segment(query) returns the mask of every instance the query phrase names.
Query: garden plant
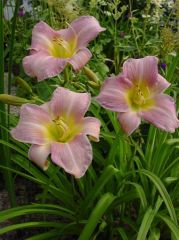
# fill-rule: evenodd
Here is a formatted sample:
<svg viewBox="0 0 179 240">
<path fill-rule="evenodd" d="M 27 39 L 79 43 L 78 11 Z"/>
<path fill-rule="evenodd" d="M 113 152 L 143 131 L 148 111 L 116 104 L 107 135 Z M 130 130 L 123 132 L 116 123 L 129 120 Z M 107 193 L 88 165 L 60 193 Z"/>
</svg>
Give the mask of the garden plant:
<svg viewBox="0 0 179 240">
<path fill-rule="evenodd" d="M 178 37 L 179 1 L 155 0 L 140 1 L 136 0 L 36 0 L 12 0 L 6 1 L 0 0 L 0 174 L 0 190 L 4 189 L 8 196 L 9 207 L 0 207 L 0 240 L 57 240 L 61 239 L 96 240 L 179 240 L 179 124 L 178 113 L 179 106 L 178 95 L 179 51 Z M 17 190 L 19 184 L 25 184 L 23 202 L 19 202 Z"/>
</svg>

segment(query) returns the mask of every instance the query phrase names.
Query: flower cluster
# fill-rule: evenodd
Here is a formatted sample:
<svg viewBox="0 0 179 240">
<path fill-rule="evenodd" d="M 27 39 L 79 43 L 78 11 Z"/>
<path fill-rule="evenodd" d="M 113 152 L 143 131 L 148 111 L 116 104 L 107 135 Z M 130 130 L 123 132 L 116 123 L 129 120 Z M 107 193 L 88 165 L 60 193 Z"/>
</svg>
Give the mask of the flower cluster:
<svg viewBox="0 0 179 240">
<path fill-rule="evenodd" d="M 10 133 L 16 140 L 32 144 L 29 151 L 29 158 L 44 170 L 48 168 L 48 163 L 47 159 L 50 153 L 52 162 L 60 166 L 67 172 L 78 178 L 84 175 L 92 160 L 92 148 L 87 136 L 91 136 L 92 140 L 99 141 L 100 122 L 97 118 L 84 116 L 88 109 L 91 97 L 89 93 L 77 93 L 62 87 L 58 87 L 54 92 L 51 101 L 41 105 L 29 104 L 24 104 L 21 108 L 19 124 Z M 124 62 L 122 72 L 117 76 L 109 77 L 104 83 L 99 94 L 96 98 L 97 102 L 103 107 L 118 113 L 118 119 L 123 130 L 129 135 L 138 127 L 142 119 L 146 120 L 159 128 L 173 133 L 179 126 L 179 121 L 177 118 L 174 100 L 163 92 L 171 85 L 158 72 L 158 59 L 153 56 L 148 56 L 140 59 L 130 59 Z M 75 70 L 79 70 L 87 63 L 91 56 L 90 52 L 86 47 L 89 42 L 98 35 L 98 33 L 105 30 L 94 17 L 87 16 L 83 16 L 71 23 L 67 29 L 56 31 L 43 22 L 38 23 L 34 28 L 32 34 L 32 42 L 30 51 L 30 55 L 24 58 L 23 63 L 25 71 L 30 77 L 36 77 L 40 81 L 58 74 L 65 68 L 67 64 L 71 64 Z"/>
</svg>

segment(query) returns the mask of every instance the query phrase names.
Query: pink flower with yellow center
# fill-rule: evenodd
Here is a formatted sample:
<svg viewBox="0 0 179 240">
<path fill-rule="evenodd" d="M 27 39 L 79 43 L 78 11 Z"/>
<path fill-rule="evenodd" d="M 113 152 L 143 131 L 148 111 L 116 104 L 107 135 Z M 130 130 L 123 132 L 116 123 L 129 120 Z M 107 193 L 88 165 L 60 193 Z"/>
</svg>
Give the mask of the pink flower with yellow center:
<svg viewBox="0 0 179 240">
<path fill-rule="evenodd" d="M 62 87 L 58 87 L 54 92 L 51 101 L 48 102 L 39 106 L 34 104 L 24 104 L 21 108 L 19 124 L 13 129 L 11 131 L 11 135 L 17 140 L 23 142 L 32 144 L 29 150 L 29 157 L 32 161 L 45 170 L 48 168 L 47 156 L 51 153 L 52 162 L 60 166 L 67 172 L 78 178 L 84 175 L 92 160 L 92 148 L 87 136 L 88 134 L 94 140 L 99 141 L 100 122 L 97 118 L 91 117 L 84 117 L 84 115 L 88 109 L 90 102 L 90 94 L 86 93 L 76 93 Z"/>
<path fill-rule="evenodd" d="M 174 132 L 179 126 L 179 120 L 177 119 L 174 100 L 169 96 L 163 93 L 171 84 L 158 73 L 158 69 L 157 65 L 158 59 L 153 56 L 148 56 L 140 59 L 130 59 L 124 62 L 123 66 L 123 70 L 121 74 L 117 76 L 108 78 L 104 83 L 101 90 L 100 94 L 96 98 L 99 103 L 105 108 L 119 113 L 118 115 L 118 119 L 124 131 L 129 135 L 138 127 L 141 122 L 141 118 L 153 124 L 157 127 L 166 131 L 170 132 Z"/>
<path fill-rule="evenodd" d="M 90 51 L 86 47 L 89 42 L 93 39 L 101 32 L 106 29 L 100 26 L 98 21 L 92 16 L 83 16 L 75 20 L 71 23 L 67 29 L 63 29 L 56 31 L 42 21 L 36 24 L 33 29 L 32 34 L 32 41 L 30 51 L 30 55 L 25 57 L 23 60 L 23 64 L 26 74 L 32 77 L 37 77 L 38 81 L 44 80 L 44 79 L 58 75 L 62 70 L 66 67 L 67 63 L 71 64 L 75 71 L 79 70 L 88 62 L 92 55 Z"/>
</svg>

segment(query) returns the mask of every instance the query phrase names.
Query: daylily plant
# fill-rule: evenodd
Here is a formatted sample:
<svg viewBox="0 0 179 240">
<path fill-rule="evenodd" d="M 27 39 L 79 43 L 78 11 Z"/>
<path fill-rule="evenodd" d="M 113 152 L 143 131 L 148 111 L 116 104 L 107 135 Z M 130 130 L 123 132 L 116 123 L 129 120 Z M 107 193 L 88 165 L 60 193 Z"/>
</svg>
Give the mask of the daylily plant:
<svg viewBox="0 0 179 240">
<path fill-rule="evenodd" d="M 84 175 L 92 160 L 92 148 L 87 135 L 91 136 L 93 140 L 99 141 L 100 122 L 97 118 L 91 117 L 84 117 L 84 115 L 88 109 L 91 99 L 90 94 L 86 93 L 77 93 L 59 86 L 54 92 L 51 101 L 50 101 L 39 106 L 34 104 L 26 104 L 22 105 L 20 113 L 20 119 L 18 124 L 15 128 L 11 130 L 11 135 L 17 140 L 23 142 L 32 144 L 29 150 L 29 159 L 30 159 L 44 170 L 48 168 L 48 163 L 47 156 L 51 153 L 52 162 L 60 166 L 67 172 L 78 178 Z"/>
<path fill-rule="evenodd" d="M 158 65 L 157 67 L 158 59 L 153 56 L 148 56 L 140 59 L 130 59 L 124 62 L 123 66 L 123 70 L 121 74 L 117 76 L 111 77 L 106 80 L 103 85 L 100 93 L 96 98 L 99 103 L 105 108 L 119 113 L 118 115 L 118 119 L 124 131 L 129 135 L 138 127 L 141 122 L 142 118 L 153 124 L 157 127 L 166 131 L 170 132 L 174 132 L 179 126 L 179 120 L 177 119 L 175 105 L 174 100 L 169 96 L 163 93 L 170 85 L 170 83 L 158 73 Z"/>
<path fill-rule="evenodd" d="M 44 79 L 58 75 L 65 68 L 68 63 L 71 64 L 75 71 L 79 70 L 88 62 L 92 55 L 90 51 L 86 47 L 89 42 L 93 39 L 101 32 L 105 30 L 105 28 L 102 28 L 99 23 L 94 17 L 90 16 L 83 16 L 75 20 L 71 23 L 67 29 L 63 29 L 56 31 L 42 21 L 36 24 L 33 29 L 32 34 L 32 41 L 30 51 L 30 55 L 25 57 L 23 60 L 23 64 L 26 74 L 32 77 L 37 77 L 38 81 L 44 80 Z"/>
</svg>

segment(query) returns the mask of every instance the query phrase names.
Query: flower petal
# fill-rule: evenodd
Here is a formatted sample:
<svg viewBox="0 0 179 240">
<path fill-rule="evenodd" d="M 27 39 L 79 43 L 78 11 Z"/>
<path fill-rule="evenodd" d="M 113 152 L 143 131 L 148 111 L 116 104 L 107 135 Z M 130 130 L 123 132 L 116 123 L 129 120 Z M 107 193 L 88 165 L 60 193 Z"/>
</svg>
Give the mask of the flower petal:
<svg viewBox="0 0 179 240">
<path fill-rule="evenodd" d="M 33 49 L 37 51 L 41 51 L 40 50 L 47 52 L 49 47 L 50 47 L 52 39 L 56 36 L 59 35 L 57 31 L 53 30 L 49 25 L 42 21 L 41 21 L 35 25 L 32 31 L 32 38 L 31 49 Z"/>
<path fill-rule="evenodd" d="M 74 140 L 68 143 L 57 143 L 57 142 L 52 144 L 51 157 L 53 162 L 61 167 L 67 172 L 73 175 L 77 178 L 79 178 L 83 176 L 84 175 L 92 160 L 92 148 L 90 143 L 86 136 L 82 135 L 78 135 Z"/>
<path fill-rule="evenodd" d="M 89 106 L 91 98 L 89 93 L 77 93 L 69 90 L 62 87 L 59 87 L 54 91 L 52 99 L 50 103 L 50 107 L 56 117 L 63 115 L 68 116 L 72 116 L 76 118 L 76 119 L 80 119 L 83 117 L 87 110 Z"/>
<path fill-rule="evenodd" d="M 67 62 L 67 59 L 57 58 L 51 56 L 44 52 L 41 51 L 37 53 L 27 56 L 23 59 L 23 66 L 26 74 L 32 77 L 37 77 L 38 81 L 44 80 L 44 79 L 56 76 L 57 75 L 64 69 Z"/>
<path fill-rule="evenodd" d="M 41 108 L 45 110 L 50 117 L 52 119 L 56 118 L 55 117 L 52 110 L 51 111 L 50 105 L 50 101 L 48 102 L 43 103 L 45 104 L 40 105 Z"/>
<path fill-rule="evenodd" d="M 71 27 L 71 31 L 73 31 L 76 33 L 78 40 L 77 47 L 79 50 L 79 48 L 87 46 L 87 44 L 97 36 L 100 32 L 105 31 L 105 28 L 102 28 L 97 20 L 92 16 L 81 16 L 81 17 L 73 21 L 70 25 L 69 30 Z"/>
<path fill-rule="evenodd" d="M 21 107 L 20 115 L 20 119 L 19 122 L 17 126 L 11 130 L 11 134 L 13 138 L 19 141 L 27 143 L 36 144 L 44 144 L 48 142 L 49 142 L 49 140 L 46 127 L 44 126 L 47 124 L 51 124 L 52 121 L 49 115 L 39 106 L 31 104 L 26 104 Z"/>
<path fill-rule="evenodd" d="M 44 145 L 37 145 L 33 144 L 30 148 L 28 154 L 29 159 L 32 161 L 38 166 L 44 170 L 48 170 L 47 169 L 49 165 L 47 158 L 50 153 L 50 144 Z"/>
<path fill-rule="evenodd" d="M 126 113 L 121 113 L 118 115 L 118 119 L 120 123 L 122 128 L 127 134 L 128 135 L 130 135 L 133 131 L 137 129 L 141 122 L 141 119 L 136 112 L 124 112 Z"/>
<path fill-rule="evenodd" d="M 109 109 L 113 111 L 120 112 L 124 112 L 128 111 L 128 106 L 127 102 L 125 98 L 126 90 L 130 88 L 132 85 L 132 83 L 127 79 L 121 76 L 116 76 L 118 77 L 111 77 L 106 80 L 103 85 L 101 89 L 100 93 L 96 98 L 97 101 L 105 108 Z"/>
<path fill-rule="evenodd" d="M 171 84 L 164 78 L 159 74 L 158 73 L 157 81 L 153 88 L 153 91 L 156 93 L 161 93 L 165 91 Z"/>
<path fill-rule="evenodd" d="M 83 126 L 82 133 L 92 136 L 92 139 L 96 140 L 94 141 L 99 141 L 100 125 L 101 125 L 100 121 L 96 118 L 92 117 L 87 117 L 83 119 Z"/>
<path fill-rule="evenodd" d="M 86 48 L 83 48 L 81 49 L 69 60 L 68 61 L 73 67 L 75 71 L 78 71 L 79 70 L 88 62 L 92 55 L 90 51 Z"/>
<path fill-rule="evenodd" d="M 141 116 L 146 120 L 153 124 L 157 127 L 162 129 L 168 132 L 175 132 L 175 129 L 179 127 L 179 120 L 177 119 L 175 105 L 174 101 L 170 96 L 163 94 L 159 94 L 161 95 L 158 95 L 154 98 L 155 104 L 150 110 L 141 112 Z"/>
<path fill-rule="evenodd" d="M 129 79 L 133 82 L 138 81 L 145 81 L 147 82 L 149 86 L 153 86 L 157 81 L 158 68 L 157 64 L 158 60 L 156 57 L 152 56 L 148 56 L 140 59 L 130 59 L 124 62 L 123 67 L 123 74 Z"/>
</svg>

